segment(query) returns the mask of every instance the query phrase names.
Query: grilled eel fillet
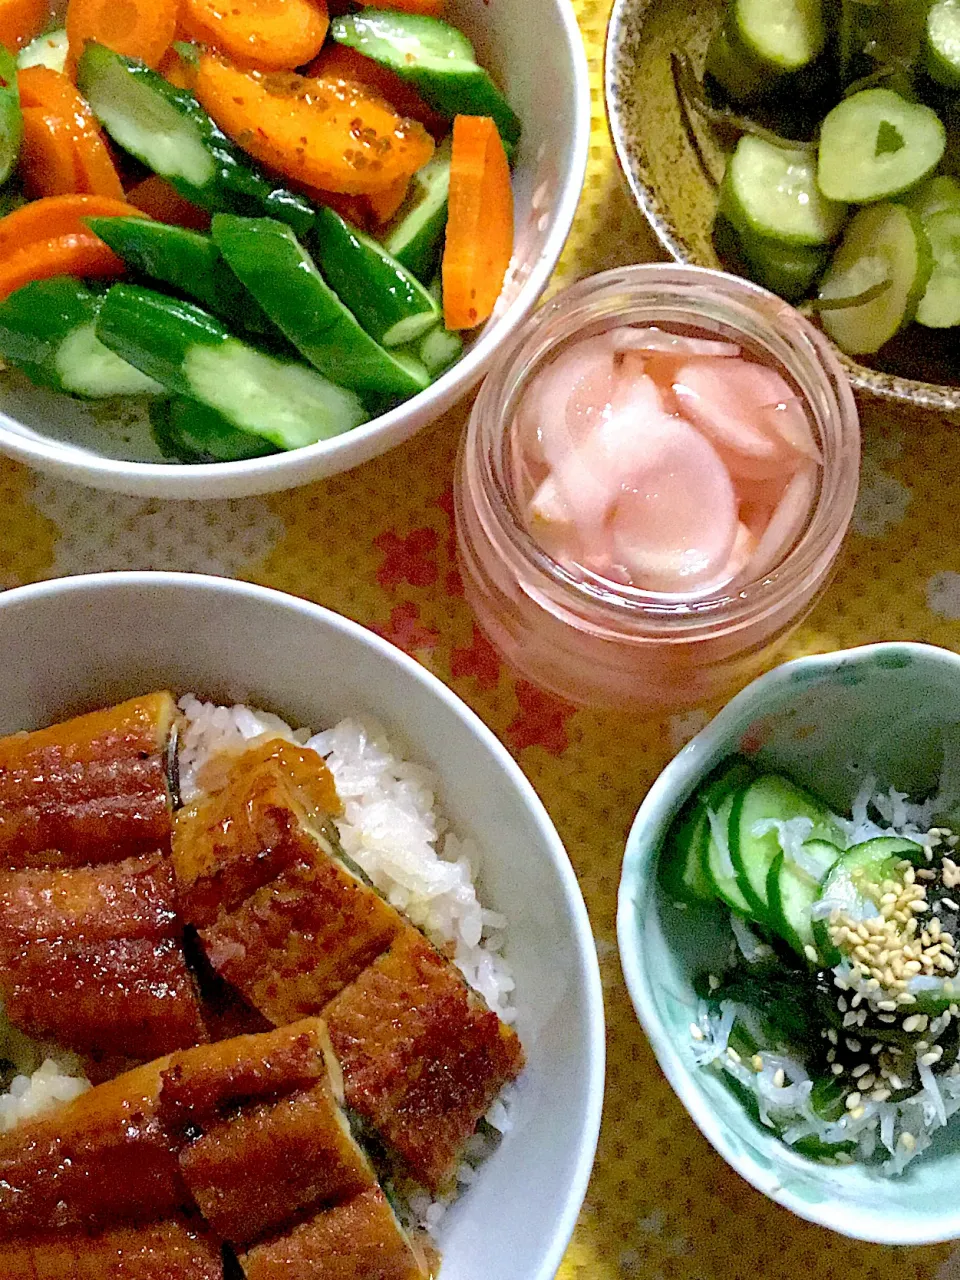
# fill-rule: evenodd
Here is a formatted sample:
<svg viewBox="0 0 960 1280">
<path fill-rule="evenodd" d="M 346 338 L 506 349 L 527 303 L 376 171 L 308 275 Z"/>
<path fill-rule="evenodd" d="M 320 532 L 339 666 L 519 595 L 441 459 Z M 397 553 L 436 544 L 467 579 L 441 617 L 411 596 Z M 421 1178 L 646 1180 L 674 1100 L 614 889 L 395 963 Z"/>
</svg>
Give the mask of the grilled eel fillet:
<svg viewBox="0 0 960 1280">
<path fill-rule="evenodd" d="M 177 713 L 172 693 L 157 692 L 47 728 L 0 739 L 0 867 L 71 866 L 115 861 L 166 847 L 171 833 L 171 807 L 167 783 L 167 746 Z"/>
<path fill-rule="evenodd" d="M 517 1036 L 472 993 L 460 975 L 344 858 L 327 808 L 332 782 L 319 755 L 278 739 L 247 752 L 219 793 L 177 814 L 171 853 L 186 918 L 197 927 L 211 965 L 275 1025 L 323 1012 L 343 1067 L 348 1105 L 398 1153 L 418 1180 L 436 1192 L 452 1180 L 464 1144 L 504 1084 L 521 1071 L 524 1057 Z"/>
<path fill-rule="evenodd" d="M 135 1226 L 114 1227 L 97 1234 L 82 1233 L 40 1237 L 0 1245 L 0 1275 L 5 1280 L 116 1280 L 119 1276 L 126 1280 L 223 1280 L 224 1271 L 220 1245 L 199 1222 L 185 1218 L 172 1219 Z"/>
<path fill-rule="evenodd" d="M 101 1057 L 145 1060 L 207 1040 L 195 987 L 183 954 L 174 878 L 168 858 L 159 852 L 114 863 L 89 867 L 0 871 L 0 995 L 11 1023 L 38 1039 L 51 1039 L 68 1049 Z"/>
</svg>

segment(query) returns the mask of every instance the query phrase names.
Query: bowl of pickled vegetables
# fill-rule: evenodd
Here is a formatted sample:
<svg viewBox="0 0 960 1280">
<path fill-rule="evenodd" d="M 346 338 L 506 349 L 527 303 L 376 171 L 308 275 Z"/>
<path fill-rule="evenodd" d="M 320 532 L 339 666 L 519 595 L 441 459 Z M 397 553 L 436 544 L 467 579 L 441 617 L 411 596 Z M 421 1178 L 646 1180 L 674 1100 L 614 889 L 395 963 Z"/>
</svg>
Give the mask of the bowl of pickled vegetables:
<svg viewBox="0 0 960 1280">
<path fill-rule="evenodd" d="M 279 490 L 357 465 L 403 440 L 450 407 L 477 382 L 504 340 L 532 309 L 559 256 L 580 191 L 590 127 L 585 60 L 568 0 L 539 0 L 523 20 L 505 0 L 428 0 L 378 7 L 297 0 L 269 4 L 240 0 L 226 10 L 208 0 L 136 0 L 117 9 L 102 0 L 72 0 L 52 13 L 38 0 L 17 0 L 0 10 L 0 450 L 31 465 L 101 487 L 157 497 L 224 497 Z"/>
<path fill-rule="evenodd" d="M 955 0 L 788 0 L 713 0 L 705 6 L 678 0 L 617 0 L 607 35 L 606 100 L 617 154 L 628 185 L 664 246 L 676 259 L 729 270 L 754 280 L 815 318 L 840 353 L 857 391 L 952 413 L 960 411 L 960 10 Z"/>
<path fill-rule="evenodd" d="M 738 1173 L 769 1197 L 802 1217 L 850 1236 L 886 1244 L 924 1244 L 960 1236 L 960 1218 L 952 1188 L 960 1171 L 960 662 L 953 652 L 918 644 L 882 644 L 786 663 L 750 685 L 667 766 L 645 799 L 629 836 L 620 889 L 618 934 L 624 973 L 640 1020 L 668 1079 L 703 1134 Z"/>
</svg>

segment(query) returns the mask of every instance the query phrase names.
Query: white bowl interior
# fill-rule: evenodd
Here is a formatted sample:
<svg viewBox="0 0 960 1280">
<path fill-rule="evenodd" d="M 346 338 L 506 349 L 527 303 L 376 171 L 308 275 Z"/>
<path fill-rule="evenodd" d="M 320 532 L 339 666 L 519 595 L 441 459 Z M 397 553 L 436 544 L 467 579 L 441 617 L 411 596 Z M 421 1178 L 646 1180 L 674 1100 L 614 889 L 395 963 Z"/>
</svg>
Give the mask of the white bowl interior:
<svg viewBox="0 0 960 1280">
<path fill-rule="evenodd" d="M 936 788 L 943 758 L 944 735 L 960 727 L 960 655 L 925 645 L 885 644 L 785 664 L 751 684 L 665 768 L 641 807 L 629 836 L 620 891 L 618 934 L 624 971 L 637 1012 L 667 1078 L 708 1140 L 755 1187 L 801 1216 L 848 1235 L 882 1243 L 919 1244 L 960 1236 L 960 1214 L 954 1189 L 960 1176 L 960 1119 L 955 1119 L 901 1178 L 887 1178 L 868 1166 L 828 1167 L 795 1154 L 752 1120 L 716 1076 L 694 1065 L 688 1029 L 698 1005 L 691 981 L 695 974 L 724 963 L 731 932 L 721 914 L 678 912 L 657 884 L 656 862 L 672 819 L 705 776 L 727 756 L 744 749 L 763 766 L 782 771 L 846 813 L 865 772 L 876 774 L 879 785 L 924 796 Z"/>
<path fill-rule="evenodd" d="M 282 490 L 351 468 L 402 442 L 451 407 L 479 381 L 496 352 L 532 310 L 554 268 L 570 228 L 585 174 L 590 127 L 589 81 L 585 55 L 570 0 L 526 0 L 522 6 L 507 0 L 450 0 L 449 21 L 461 26 L 475 44 L 480 61 L 498 76 L 524 126 L 514 174 L 516 245 L 511 272 L 493 318 L 473 341 L 466 357 L 423 393 L 385 415 L 335 439 L 286 454 L 239 463 L 183 466 L 164 463 L 150 436 L 145 414 L 135 406 L 92 405 L 32 387 L 20 378 L 0 380 L 0 450 L 52 474 L 132 495 L 173 498 L 237 497 Z"/>
<path fill-rule="evenodd" d="M 268 707 L 297 723 L 318 727 L 356 713 L 374 716 L 396 734 L 410 757 L 433 767 L 441 777 L 440 800 L 456 828 L 476 838 L 483 850 L 482 899 L 510 917 L 508 957 L 516 970 L 519 1029 L 529 1060 L 518 1090 L 513 1127 L 469 1191 L 445 1218 L 440 1239 L 443 1280 L 552 1280 L 574 1225 L 593 1161 L 602 1102 L 604 1041 L 599 972 L 587 915 L 572 869 L 548 816 L 519 769 L 489 731 L 452 693 L 410 659 L 353 623 L 303 601 L 229 580 L 162 574 L 112 574 L 50 583 L 0 595 L 0 734 L 47 724 L 61 717 L 159 686 Z"/>
</svg>

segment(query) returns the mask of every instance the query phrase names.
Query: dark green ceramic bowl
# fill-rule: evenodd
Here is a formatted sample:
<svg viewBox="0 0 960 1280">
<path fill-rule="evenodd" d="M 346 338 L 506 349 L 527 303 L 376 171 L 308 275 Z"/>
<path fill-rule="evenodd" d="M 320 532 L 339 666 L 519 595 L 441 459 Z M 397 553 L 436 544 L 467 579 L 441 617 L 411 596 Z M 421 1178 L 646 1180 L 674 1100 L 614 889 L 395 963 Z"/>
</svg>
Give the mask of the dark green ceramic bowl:
<svg viewBox="0 0 960 1280">
<path fill-rule="evenodd" d="M 614 0 L 607 36 L 605 60 L 606 107 L 616 155 L 627 186 L 665 249 L 676 261 L 714 268 L 722 267 L 711 239 L 717 187 L 726 158 L 711 125 L 682 103 L 675 76 L 673 53 L 683 52 L 701 73 L 708 42 L 722 19 L 723 0 Z M 875 368 L 836 352 L 859 396 L 877 397 L 917 409 L 934 410 L 960 418 L 960 335 L 956 329 L 937 333 L 915 325 L 883 350 Z M 952 362 L 946 344 L 952 340 Z"/>
</svg>

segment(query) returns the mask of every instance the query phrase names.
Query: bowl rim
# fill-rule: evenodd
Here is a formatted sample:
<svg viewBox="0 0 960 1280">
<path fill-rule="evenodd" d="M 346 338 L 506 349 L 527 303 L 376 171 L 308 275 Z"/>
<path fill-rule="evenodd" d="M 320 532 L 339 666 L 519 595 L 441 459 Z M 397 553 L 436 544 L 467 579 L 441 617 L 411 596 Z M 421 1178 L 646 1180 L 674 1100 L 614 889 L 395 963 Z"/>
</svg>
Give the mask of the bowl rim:
<svg viewBox="0 0 960 1280">
<path fill-rule="evenodd" d="M 541 834 L 545 852 L 559 882 L 568 914 L 584 990 L 585 1018 L 588 1026 L 586 1104 L 580 1118 L 575 1168 L 563 1192 L 555 1230 L 535 1274 L 523 1280 L 553 1280 L 573 1233 L 587 1191 L 599 1137 L 605 1080 L 606 1029 L 599 963 L 591 923 L 574 869 L 554 824 L 533 785 L 491 729 L 451 688 L 411 657 L 359 623 L 311 601 L 252 583 L 213 575 L 152 571 L 125 571 L 72 576 L 39 582 L 0 592 L 0 612 L 31 607 L 33 603 L 57 596 L 89 596 L 94 598 L 132 589 L 146 591 L 156 588 L 214 596 L 224 594 L 296 613 L 322 628 L 329 628 L 371 651 L 404 678 L 418 683 L 450 711 L 496 762 L 519 795 Z"/>
<path fill-rule="evenodd" d="M 641 22 L 657 0 L 614 0 L 608 23 L 604 45 L 603 76 L 605 111 L 616 160 L 623 181 L 663 249 L 677 262 L 702 265 L 677 229 L 669 212 L 661 202 L 642 161 L 633 154 L 630 137 L 621 114 L 615 105 L 614 85 L 627 25 L 627 16 L 641 6 Z M 883 372 L 861 364 L 841 351 L 828 335 L 824 334 L 855 390 L 878 399 L 956 415 L 960 412 L 960 385 L 930 383 Z"/>
<path fill-rule="evenodd" d="M 926 1245 L 960 1237 L 960 1208 L 939 1217 L 936 1226 L 912 1226 L 912 1219 L 875 1212 L 852 1215 L 829 1198 L 814 1206 L 782 1185 L 776 1172 L 764 1167 L 747 1149 L 731 1149 L 720 1124 L 659 1018 L 652 996 L 652 984 L 642 963 L 636 919 L 637 900 L 651 890 L 654 867 L 661 845 L 642 848 L 644 830 L 665 828 L 700 779 L 713 751 L 736 735 L 752 717 L 758 697 L 792 684 L 797 672 L 830 674 L 844 667 L 873 663 L 877 657 L 908 658 L 960 670 L 960 653 L 927 643 L 894 641 L 877 643 L 798 658 L 780 665 L 758 677 L 731 700 L 664 768 L 643 800 L 628 834 L 618 894 L 617 937 L 622 969 L 633 1006 L 662 1071 L 693 1122 L 724 1161 L 757 1190 L 801 1218 L 851 1238 L 883 1245 Z M 784 1148 L 785 1159 L 810 1173 L 810 1162 Z"/>
<path fill-rule="evenodd" d="M 0 408 L 0 451 L 20 462 L 76 482 L 141 497 L 188 499 L 251 496 L 288 489 L 359 466 L 404 442 L 460 401 L 481 381 L 499 351 L 507 345 L 535 307 L 548 284 L 570 232 L 585 180 L 591 133 L 591 96 L 589 67 L 572 0 L 546 0 L 552 6 L 551 37 L 564 47 L 570 70 L 569 98 L 573 105 L 572 140 L 566 163 L 559 167 L 560 186 L 550 214 L 552 225 L 544 244 L 510 304 L 494 316 L 468 353 L 430 386 L 398 407 L 332 439 L 293 450 L 246 461 L 196 464 L 150 463 L 108 458 L 50 438 L 25 436 L 12 426 L 17 421 Z"/>
</svg>

